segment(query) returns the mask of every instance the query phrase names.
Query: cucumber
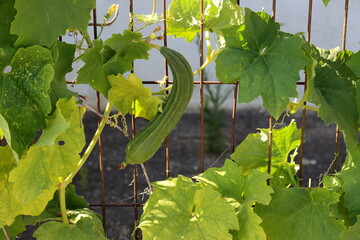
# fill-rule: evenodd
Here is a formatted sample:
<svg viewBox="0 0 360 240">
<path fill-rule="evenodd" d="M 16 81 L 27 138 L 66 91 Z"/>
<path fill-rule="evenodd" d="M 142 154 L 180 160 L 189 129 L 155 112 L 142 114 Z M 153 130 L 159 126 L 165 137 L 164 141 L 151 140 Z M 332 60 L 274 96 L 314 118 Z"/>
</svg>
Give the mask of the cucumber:
<svg viewBox="0 0 360 240">
<path fill-rule="evenodd" d="M 164 140 L 176 125 L 182 116 L 192 96 L 194 86 L 192 69 L 187 61 L 181 54 L 174 50 L 166 47 L 160 47 L 160 52 L 165 58 L 167 60 L 173 75 L 173 86 L 164 107 L 163 112 L 159 114 L 127 144 L 126 149 L 126 155 L 125 164 L 140 164 L 150 159 L 158 150 L 164 141 Z"/>
</svg>

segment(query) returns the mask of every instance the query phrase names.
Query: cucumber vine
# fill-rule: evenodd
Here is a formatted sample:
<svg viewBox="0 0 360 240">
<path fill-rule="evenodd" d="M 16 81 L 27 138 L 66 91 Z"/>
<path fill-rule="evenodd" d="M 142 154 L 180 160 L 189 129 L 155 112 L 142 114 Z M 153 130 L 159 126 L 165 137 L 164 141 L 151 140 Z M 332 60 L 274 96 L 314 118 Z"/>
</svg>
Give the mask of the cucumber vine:
<svg viewBox="0 0 360 240">
<path fill-rule="evenodd" d="M 359 106 L 360 52 L 334 49 L 325 50 L 305 41 L 302 35 L 282 31 L 279 24 L 263 11 L 257 12 L 240 7 L 234 0 L 204 1 L 204 12 L 200 14 L 200 1 L 174 0 L 169 4 L 166 16 L 167 35 L 192 42 L 200 32 L 200 24 L 204 32 L 207 51 L 205 63 L 193 72 L 181 53 L 153 43 L 166 37 L 159 34 L 161 27 L 155 26 L 150 36 L 143 36 L 143 30 L 163 21 L 163 16 L 156 13 L 156 0 L 150 15 L 130 15 L 129 28 L 106 39 L 100 39 L 105 28 L 115 22 L 120 8 L 112 4 L 104 17 L 98 34 L 93 40 L 87 30 L 91 12 L 95 5 L 93 0 L 74 1 L 64 0 L 58 3 L 34 0 L 30 6 L 27 0 L 2 0 L 0 4 L 0 167 L 0 239 L 14 239 L 29 224 L 42 223 L 33 235 L 38 239 L 68 239 L 71 232 L 71 239 L 107 239 L 100 216 L 89 209 L 84 199 L 76 195 L 72 180 L 86 162 L 107 123 L 129 139 L 125 115 L 130 114 L 150 120 L 149 125 L 130 141 L 122 158 L 128 163 L 140 163 L 149 186 L 149 197 L 140 220 L 134 228 L 142 230 L 143 239 L 293 239 L 345 240 L 359 239 L 360 217 L 360 147 L 358 138 Z M 216 76 L 221 82 L 239 84 L 239 102 L 248 103 L 261 95 L 264 106 L 275 119 L 279 119 L 286 110 L 292 115 L 302 108 L 316 111 L 325 124 L 336 123 L 344 134 L 347 156 L 341 171 L 329 174 L 330 168 L 321 178 L 321 183 L 317 188 L 302 187 L 297 172 L 299 167 L 295 160 L 301 141 L 301 132 L 294 121 L 282 128 L 277 123 L 273 129 L 260 129 L 246 138 L 225 161 L 221 168 L 212 167 L 192 178 L 181 176 L 151 183 L 143 163 L 152 157 L 183 113 L 192 95 L 193 77 L 215 61 Z M 172 87 L 162 87 L 165 78 L 159 81 L 161 90 L 154 92 L 143 86 L 141 78 L 132 73 L 134 60 L 149 59 L 152 47 L 158 50 L 168 61 L 173 74 Z M 106 98 L 108 104 L 102 114 L 86 104 L 86 98 L 67 89 L 65 75 L 73 70 L 72 63 L 82 61 L 83 65 L 78 71 L 74 84 L 88 84 Z M 86 109 L 102 118 L 91 141 L 86 144 L 82 119 Z M 298 102 L 289 100 L 297 97 L 297 84 L 302 70 L 307 76 L 305 93 Z M 61 42 L 58 37 L 67 34 L 74 34 L 74 43 Z M 271 170 L 268 174 L 269 145 L 267 141 L 272 135 Z M 216 48 L 210 41 L 212 36 L 217 41 Z M 113 106 L 118 112 L 111 116 Z M 330 0 L 322 0 L 326 6 Z"/>
</svg>

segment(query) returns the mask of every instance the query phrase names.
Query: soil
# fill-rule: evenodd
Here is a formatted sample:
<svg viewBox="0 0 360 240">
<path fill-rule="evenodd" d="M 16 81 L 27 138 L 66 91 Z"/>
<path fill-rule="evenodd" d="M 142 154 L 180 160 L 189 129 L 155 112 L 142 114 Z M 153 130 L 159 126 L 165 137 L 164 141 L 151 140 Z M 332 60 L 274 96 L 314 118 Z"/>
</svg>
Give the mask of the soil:
<svg viewBox="0 0 360 240">
<path fill-rule="evenodd" d="M 103 146 L 104 176 L 104 198 L 107 204 L 134 204 L 134 194 L 133 169 L 130 165 L 123 170 L 118 169 L 119 164 L 124 160 L 124 150 L 128 140 L 123 134 L 114 128 L 106 127 L 102 136 Z M 316 115 L 308 114 L 306 123 L 305 150 L 303 164 L 304 186 L 308 186 L 309 179 L 311 179 L 311 186 L 317 186 L 320 175 L 326 172 L 334 157 L 335 141 L 335 125 L 326 126 Z M 192 176 L 199 173 L 200 143 L 200 135 L 199 114 L 191 113 L 186 113 L 183 117 L 170 136 L 170 175 L 175 178 L 179 173 L 186 176 Z M 85 166 L 75 180 L 77 193 L 84 196 L 87 201 L 92 204 L 100 204 L 102 196 L 98 156 L 99 152 L 98 147 L 92 154 Z M 110 239 L 119 240 L 131 239 L 134 223 L 135 214 L 141 215 L 141 206 L 136 214 L 133 206 L 124 207 L 108 206 L 106 210 L 106 224 L 107 234 Z M 268 113 L 262 110 L 239 110 L 236 120 L 236 144 L 240 143 L 248 134 L 256 132 L 256 128 L 268 128 Z M 151 181 L 166 180 L 165 163 L 165 150 L 163 146 L 154 157 L 146 164 L 147 172 Z M 137 168 L 137 199 L 139 203 L 144 203 L 148 196 L 146 191 L 147 185 L 141 169 Z M 229 155 L 231 151 L 227 151 L 221 156 L 205 153 L 205 169 L 212 165 L 221 166 L 223 162 Z M 224 150 L 230 147 L 231 140 L 231 112 L 226 112 L 223 117 L 226 126 L 222 129 L 227 140 L 224 144 Z M 84 119 L 87 140 L 90 140 L 97 127 L 97 118 L 91 114 Z M 30 239 L 34 228 L 30 227 L 28 232 L 21 235 L 19 239 Z M 345 155 L 344 145 L 341 139 L 340 144 L 340 159 L 343 160 Z M 301 125 L 301 114 L 296 114 L 295 118 L 299 128 Z M 145 121 L 137 121 L 136 128 L 140 129 L 145 125 Z M 286 126 L 292 118 L 286 118 L 282 126 Z M 96 211 L 102 215 L 101 207 L 92 207 Z"/>
</svg>

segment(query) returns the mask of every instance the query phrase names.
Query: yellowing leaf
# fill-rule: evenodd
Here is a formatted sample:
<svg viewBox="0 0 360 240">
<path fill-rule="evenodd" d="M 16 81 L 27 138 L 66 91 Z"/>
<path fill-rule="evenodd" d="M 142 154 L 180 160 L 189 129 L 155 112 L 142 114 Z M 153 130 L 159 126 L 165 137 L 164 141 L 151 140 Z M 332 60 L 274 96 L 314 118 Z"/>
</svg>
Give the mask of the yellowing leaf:
<svg viewBox="0 0 360 240">
<path fill-rule="evenodd" d="M 141 218 L 139 226 L 142 230 L 144 240 L 156 239 L 160 240 L 177 239 L 202 239 L 206 240 L 214 239 L 231 240 L 232 236 L 228 233 L 230 229 L 238 229 L 238 225 L 235 213 L 235 209 L 216 191 L 209 187 L 202 188 L 190 179 L 180 175 L 178 178 L 171 178 L 165 181 L 158 182 L 154 183 L 154 190 L 144 208 L 144 212 Z"/>
<path fill-rule="evenodd" d="M 109 76 L 109 80 L 112 87 L 109 91 L 109 101 L 114 104 L 118 111 L 127 114 L 125 113 L 135 114 L 135 117 L 142 117 L 151 120 L 157 114 L 162 103 L 161 99 L 153 96 L 150 88 L 143 88 L 142 80 L 138 78 L 135 74 L 130 74 L 127 80 L 123 75 L 119 75 L 115 76 Z"/>
</svg>

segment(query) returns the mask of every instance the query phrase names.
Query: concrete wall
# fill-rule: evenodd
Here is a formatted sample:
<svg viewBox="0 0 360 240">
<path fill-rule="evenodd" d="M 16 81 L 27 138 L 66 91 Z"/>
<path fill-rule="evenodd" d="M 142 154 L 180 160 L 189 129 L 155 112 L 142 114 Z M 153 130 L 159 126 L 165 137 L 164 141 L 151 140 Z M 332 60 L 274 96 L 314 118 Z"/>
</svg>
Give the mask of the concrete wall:
<svg viewBox="0 0 360 240">
<path fill-rule="evenodd" d="M 327 8 L 324 6 L 322 0 L 313 0 L 313 14 L 311 40 L 314 44 L 321 48 L 330 49 L 341 45 L 342 41 L 342 35 L 344 8 L 344 0 L 331 0 Z M 283 31 L 292 33 L 307 32 L 308 0 L 277 0 L 277 6 L 276 21 L 281 23 Z M 120 5 L 120 12 L 117 21 L 111 26 L 105 29 L 101 38 L 106 39 L 110 37 L 112 33 L 117 33 L 121 32 L 128 27 L 129 9 L 129 0 L 98 0 L 97 5 L 98 21 L 100 21 L 110 5 L 116 3 Z M 135 62 L 135 73 L 141 78 L 146 81 L 161 80 L 164 74 L 162 56 L 155 50 L 150 51 L 151 56 L 149 61 L 141 60 Z M 359 50 L 360 34 L 359 28 L 360 18 L 360 0 L 354 0 L 350 2 L 346 47 L 348 49 L 356 52 Z M 199 67 L 198 47 L 196 43 L 188 43 L 183 39 L 176 39 L 169 36 L 168 43 L 169 46 L 179 51 L 187 58 L 194 70 Z M 271 14 L 272 6 L 272 0 L 241 0 L 242 7 L 247 7 L 255 11 L 259 11 L 263 9 L 267 12 Z M 134 0 L 134 12 L 140 14 L 150 14 L 152 7 L 152 0 Z M 77 85 L 72 89 L 84 95 L 88 96 L 89 101 L 94 105 L 95 99 L 95 94 L 88 86 Z M 199 90 L 196 86 L 193 97 L 188 110 L 194 110 L 198 109 L 199 103 Z M 261 99 L 257 99 L 252 104 L 240 104 L 238 109 L 249 107 L 257 107 L 261 105 Z M 207 69 L 209 80 L 216 80 L 214 65 Z M 74 65 L 74 71 L 67 76 L 68 81 L 74 79 L 76 70 L 82 65 L 79 63 Z M 230 94 L 228 100 L 224 106 L 230 108 L 232 107 L 232 94 Z M 158 0 L 157 12 L 161 12 L 161 1 Z M 64 39 L 69 42 L 73 41 L 73 37 L 68 36 Z M 147 27 L 147 33 L 151 33 L 154 27 Z M 301 94 L 303 88 L 299 87 L 299 93 Z M 229 87 L 223 87 L 224 92 Z M 89 34 L 93 30 L 89 27 Z M 157 90 L 157 85 L 152 89 Z"/>
</svg>

